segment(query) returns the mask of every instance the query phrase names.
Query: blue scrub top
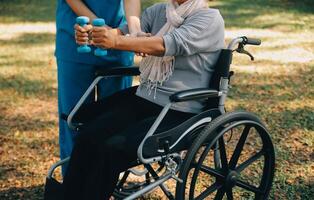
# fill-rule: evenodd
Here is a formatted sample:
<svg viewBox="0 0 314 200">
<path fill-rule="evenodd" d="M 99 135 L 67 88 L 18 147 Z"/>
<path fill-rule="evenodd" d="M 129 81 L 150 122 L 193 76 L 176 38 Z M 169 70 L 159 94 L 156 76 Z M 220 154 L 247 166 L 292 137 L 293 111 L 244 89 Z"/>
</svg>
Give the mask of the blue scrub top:
<svg viewBox="0 0 314 200">
<path fill-rule="evenodd" d="M 56 41 L 56 48 L 55 55 L 58 59 L 66 61 L 95 65 L 116 66 L 129 66 L 133 64 L 133 60 L 134 54 L 130 52 L 113 50 L 109 50 L 107 56 L 101 57 L 97 57 L 93 55 L 93 51 L 90 53 L 86 54 L 77 53 L 77 46 L 78 46 L 75 42 L 74 33 L 74 29 L 75 21 L 77 16 L 71 9 L 65 0 L 58 0 L 58 4 L 56 16 L 56 24 L 57 28 Z M 114 28 L 123 27 L 126 23 L 126 21 L 123 6 L 123 0 L 84 0 L 85 4 L 94 12 L 97 17 L 105 19 L 107 25 Z M 91 48 L 94 50 L 94 47 Z"/>
</svg>

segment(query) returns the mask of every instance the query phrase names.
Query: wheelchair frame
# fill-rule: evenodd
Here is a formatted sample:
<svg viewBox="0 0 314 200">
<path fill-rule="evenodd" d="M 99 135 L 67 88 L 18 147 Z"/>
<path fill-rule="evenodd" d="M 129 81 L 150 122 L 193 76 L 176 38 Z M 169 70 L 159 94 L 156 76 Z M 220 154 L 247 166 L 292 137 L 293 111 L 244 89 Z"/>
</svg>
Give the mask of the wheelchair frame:
<svg viewBox="0 0 314 200">
<path fill-rule="evenodd" d="M 174 147 L 193 130 L 198 127 L 204 127 L 212 122 L 214 120 L 210 116 L 199 120 L 189 128 L 171 145 L 168 143 L 164 145 L 164 149 L 159 149 L 158 151 L 161 155 L 146 158 L 143 154 L 144 143 L 156 132 L 156 130 L 173 104 L 178 102 L 202 99 L 219 98 L 218 105 L 218 109 L 222 117 L 225 113 L 225 101 L 228 94 L 230 77 L 229 76 L 229 67 L 232 61 L 230 57 L 230 61 L 226 61 L 228 66 L 222 74 L 220 78 L 218 91 L 206 88 L 193 89 L 184 91 L 177 92 L 170 97 L 170 103 L 164 106 L 164 107 L 140 144 L 137 151 L 138 159 L 138 163 L 144 165 L 147 170 L 139 171 L 132 169 L 127 170 L 118 185 L 118 188 L 121 188 L 128 177 L 129 173 L 132 173 L 139 176 L 146 175 L 146 184 L 137 191 L 133 191 L 129 194 L 122 196 L 126 200 L 136 199 L 159 186 L 169 199 L 176 199 L 164 184 L 164 183 L 170 179 L 175 179 L 178 183 L 182 183 L 184 181 L 176 175 L 181 170 L 182 160 L 181 155 L 177 152 L 170 152 Z M 73 121 L 74 116 L 89 96 L 94 90 L 100 80 L 108 77 L 135 76 L 140 74 L 138 68 L 134 67 L 128 68 L 118 68 L 106 69 L 97 73 L 95 79 L 77 103 L 67 118 L 67 122 L 69 127 L 74 130 L 79 130 L 80 124 L 75 124 Z M 226 50 L 233 52 L 235 51 L 249 55 L 253 61 L 253 56 L 243 49 L 246 44 L 254 45 L 260 45 L 261 41 L 256 39 L 252 39 L 245 37 L 239 37 L 232 40 L 229 44 Z M 219 146 L 225 146 L 217 140 L 213 145 L 217 148 L 214 149 L 214 158 L 215 168 L 218 169 L 223 168 L 223 161 L 220 156 L 225 156 L 219 151 Z M 161 167 L 166 169 L 163 175 L 159 176 L 155 170 L 150 165 L 157 162 L 164 163 Z M 54 170 L 58 167 L 69 161 L 69 157 L 53 165 L 49 171 L 47 178 L 52 178 Z M 261 130 L 265 127 L 257 119 L 254 123 L 249 120 L 242 120 L 241 123 L 252 123 L 251 127 L 255 122 Z M 272 182 L 274 171 L 269 171 L 270 181 Z M 150 173 L 155 181 L 151 183 L 150 180 L 149 175 Z M 273 161 L 270 165 L 274 165 L 274 157 L 270 156 Z M 229 194 L 226 192 L 228 199 L 232 199 Z M 273 147 L 270 143 L 270 151 L 273 151 Z M 119 197 L 119 191 L 116 191 L 116 196 Z M 270 189 L 265 189 L 268 194 Z M 269 144 L 269 138 L 265 136 L 268 142 Z M 203 198 L 195 198 L 199 200 Z M 235 49 L 236 45 L 239 48 Z M 266 130 L 265 128 L 266 135 L 268 135 Z"/>
</svg>

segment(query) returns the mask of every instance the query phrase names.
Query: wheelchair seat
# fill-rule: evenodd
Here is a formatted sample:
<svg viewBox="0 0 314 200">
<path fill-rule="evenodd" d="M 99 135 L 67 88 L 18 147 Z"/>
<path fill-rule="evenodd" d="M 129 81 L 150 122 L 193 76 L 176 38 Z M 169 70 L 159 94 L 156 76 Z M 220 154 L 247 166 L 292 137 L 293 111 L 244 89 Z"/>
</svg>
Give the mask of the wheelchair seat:
<svg viewBox="0 0 314 200">
<path fill-rule="evenodd" d="M 183 123 L 167 131 L 155 134 L 149 137 L 146 141 L 143 147 L 144 157 L 152 157 L 159 156 L 165 153 L 163 149 L 166 141 L 169 145 L 170 149 L 170 153 L 178 152 L 188 148 L 191 144 L 191 143 L 197 135 L 202 129 L 205 126 L 212 120 L 222 114 L 218 109 L 210 109 L 198 114 L 187 120 Z"/>
</svg>

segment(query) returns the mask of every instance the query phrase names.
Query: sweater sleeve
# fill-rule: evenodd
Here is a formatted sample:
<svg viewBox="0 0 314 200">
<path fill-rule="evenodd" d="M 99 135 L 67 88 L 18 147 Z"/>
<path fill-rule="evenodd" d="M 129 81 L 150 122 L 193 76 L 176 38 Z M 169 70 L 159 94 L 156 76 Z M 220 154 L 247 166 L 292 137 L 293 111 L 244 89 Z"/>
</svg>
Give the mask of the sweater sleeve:
<svg viewBox="0 0 314 200">
<path fill-rule="evenodd" d="M 185 19 L 184 23 L 179 27 L 168 33 L 163 36 L 165 47 L 165 56 L 187 56 L 205 52 L 211 52 L 219 50 L 224 47 L 224 22 L 218 10 L 210 9 L 205 9 L 200 11 L 193 14 Z"/>
<path fill-rule="evenodd" d="M 149 33 L 151 32 L 152 20 L 154 18 L 152 18 L 153 13 L 151 8 L 147 8 L 143 13 L 141 17 L 141 30 L 144 32 Z"/>
</svg>

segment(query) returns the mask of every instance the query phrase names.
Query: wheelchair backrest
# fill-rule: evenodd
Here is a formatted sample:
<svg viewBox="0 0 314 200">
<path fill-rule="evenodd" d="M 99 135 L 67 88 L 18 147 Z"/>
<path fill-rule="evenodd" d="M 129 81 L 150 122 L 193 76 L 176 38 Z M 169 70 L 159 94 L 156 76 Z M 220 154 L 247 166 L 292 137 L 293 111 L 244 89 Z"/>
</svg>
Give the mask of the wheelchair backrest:
<svg viewBox="0 0 314 200">
<path fill-rule="evenodd" d="M 219 91 L 220 82 L 221 78 L 229 78 L 229 74 L 230 66 L 232 62 L 232 51 L 228 49 L 222 49 L 219 56 L 217 61 L 214 67 L 214 71 L 211 78 L 209 85 L 209 86 L 210 89 L 214 89 Z M 211 98 L 207 100 L 207 102 L 206 109 L 215 108 L 219 107 L 218 106 L 219 100 L 218 96 L 217 98 Z"/>
</svg>

